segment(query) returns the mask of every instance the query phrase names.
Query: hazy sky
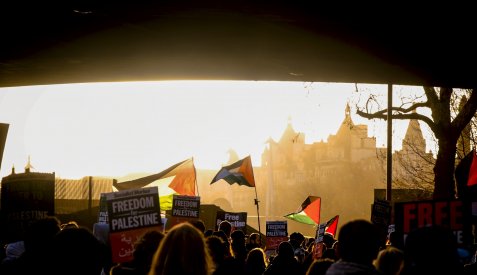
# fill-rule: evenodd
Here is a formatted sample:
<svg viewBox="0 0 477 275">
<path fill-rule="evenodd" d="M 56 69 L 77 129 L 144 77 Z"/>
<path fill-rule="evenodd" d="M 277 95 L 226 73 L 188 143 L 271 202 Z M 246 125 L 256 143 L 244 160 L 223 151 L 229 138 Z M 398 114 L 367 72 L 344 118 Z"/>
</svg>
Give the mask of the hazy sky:
<svg viewBox="0 0 477 275">
<path fill-rule="evenodd" d="M 269 136 L 278 141 L 290 118 L 296 132 L 305 132 L 307 144 L 324 139 L 335 133 L 343 119 L 346 102 L 351 102 L 354 123 L 368 124 L 369 130 L 368 135 L 377 137 L 378 147 L 386 144 L 386 125 L 384 121 L 373 122 L 359 117 L 355 113 L 354 105 L 357 95 L 354 84 L 285 82 L 215 81 L 173 81 L 167 82 L 137 82 L 78 84 L 0 88 L 0 122 L 10 124 L 0 175 L 4 177 L 10 173 L 12 165 L 21 173 L 29 155 L 36 172 L 56 172 L 57 176 L 65 178 L 77 178 L 89 175 L 118 177 L 135 172 L 158 172 L 182 160 L 193 157 L 197 168 L 219 169 L 228 159 L 227 151 L 232 147 L 242 158 L 250 153 L 254 167 L 260 165 L 260 157 Z M 399 149 L 407 122 L 395 122 L 393 149 Z M 383 85 L 366 85 L 366 89 L 385 94 L 387 87 Z"/>
</svg>

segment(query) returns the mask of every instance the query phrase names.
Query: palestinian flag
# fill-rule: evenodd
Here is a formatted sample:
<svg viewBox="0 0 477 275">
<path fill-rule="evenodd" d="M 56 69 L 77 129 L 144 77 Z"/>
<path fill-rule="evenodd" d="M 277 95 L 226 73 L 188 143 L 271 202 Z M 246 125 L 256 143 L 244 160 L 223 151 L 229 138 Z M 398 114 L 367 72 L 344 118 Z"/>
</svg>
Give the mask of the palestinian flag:
<svg viewBox="0 0 477 275">
<path fill-rule="evenodd" d="M 210 184 L 212 184 L 222 179 L 231 185 L 235 183 L 251 187 L 255 187 L 255 182 L 254 178 L 253 169 L 250 156 L 247 157 L 227 166 L 222 167 L 212 180 Z"/>
<path fill-rule="evenodd" d="M 298 222 L 311 225 L 315 225 L 319 224 L 320 218 L 321 197 L 309 196 L 302 204 L 300 210 L 296 212 L 289 214 L 284 217 Z"/>
<path fill-rule="evenodd" d="M 196 176 L 196 171 L 192 158 L 176 164 L 159 173 L 128 181 L 114 183 L 113 186 L 118 190 L 138 189 L 140 188 L 158 186 L 159 190 L 161 210 L 168 210 L 172 209 L 172 198 L 173 194 L 178 194 L 182 195 L 195 196 Z"/>
<path fill-rule="evenodd" d="M 336 215 L 326 223 L 325 230 L 326 233 L 330 233 L 331 235 L 336 236 L 337 228 L 339 219 L 339 215 Z"/>
</svg>

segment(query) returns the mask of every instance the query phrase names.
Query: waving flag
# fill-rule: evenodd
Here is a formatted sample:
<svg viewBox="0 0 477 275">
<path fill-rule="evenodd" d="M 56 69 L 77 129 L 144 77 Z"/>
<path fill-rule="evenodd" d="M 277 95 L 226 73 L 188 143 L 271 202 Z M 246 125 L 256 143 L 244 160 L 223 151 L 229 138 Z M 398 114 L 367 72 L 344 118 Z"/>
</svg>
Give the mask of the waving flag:
<svg viewBox="0 0 477 275">
<path fill-rule="evenodd" d="M 163 179 L 170 177 L 174 177 L 170 183 L 169 182 L 169 187 L 174 190 L 178 193 L 182 195 L 190 195 L 194 197 L 195 193 L 196 171 L 193 163 L 193 159 L 188 159 L 179 163 L 178 163 L 159 173 L 144 177 L 129 181 L 115 183 L 112 185 L 118 189 L 118 190 L 135 189 L 144 187 L 158 180 Z"/>
<path fill-rule="evenodd" d="M 253 169 L 250 156 L 247 157 L 227 166 L 222 167 L 212 180 L 211 183 L 212 184 L 222 179 L 229 183 L 231 185 L 235 183 L 251 187 L 255 187 L 255 182 L 254 178 Z"/>
<path fill-rule="evenodd" d="M 328 233 L 333 234 L 331 235 L 336 236 L 337 228 L 339 219 L 339 215 L 337 215 L 335 216 L 327 222 L 325 228 L 325 232 Z"/>
<path fill-rule="evenodd" d="M 112 185 L 119 190 L 136 189 L 155 185 L 159 187 L 160 203 L 161 210 L 168 210 L 172 209 L 172 195 L 177 194 L 195 196 L 196 172 L 192 158 L 176 164 L 159 173 L 124 182 L 117 182 Z M 167 182 L 167 178 L 171 178 L 171 182 Z M 164 181 L 164 183 L 160 182 Z"/>
<path fill-rule="evenodd" d="M 467 183 L 467 186 L 472 186 L 477 184 L 477 155 L 475 149 L 472 152 L 473 157 L 472 162 L 470 167 L 469 172 Z"/>
<path fill-rule="evenodd" d="M 302 204 L 300 210 L 296 212 L 283 216 L 289 219 L 294 220 L 298 222 L 306 224 L 313 225 L 319 224 L 320 216 L 321 198 L 314 196 L 309 196 Z"/>
</svg>

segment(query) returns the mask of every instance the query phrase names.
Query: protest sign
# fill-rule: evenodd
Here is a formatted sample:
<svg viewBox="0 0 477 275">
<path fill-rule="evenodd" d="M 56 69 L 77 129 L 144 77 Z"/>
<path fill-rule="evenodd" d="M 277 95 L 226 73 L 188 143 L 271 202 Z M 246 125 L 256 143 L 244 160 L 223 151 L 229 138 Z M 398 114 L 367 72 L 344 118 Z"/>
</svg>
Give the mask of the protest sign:
<svg viewBox="0 0 477 275">
<path fill-rule="evenodd" d="M 316 229 L 315 239 L 315 243 L 319 243 L 323 242 L 325 230 L 326 230 L 326 223 L 321 223 Z"/>
<path fill-rule="evenodd" d="M 324 241 L 324 236 L 326 229 L 327 223 L 323 223 L 318 225 L 316 229 L 314 248 L 313 246 L 313 259 L 315 259 L 316 260 L 321 258 L 323 254 L 324 246 L 325 248 Z"/>
<path fill-rule="evenodd" d="M 395 204 L 395 230 L 404 240 L 412 230 L 423 227 L 437 225 L 447 227 L 453 232 L 458 244 L 463 244 L 468 242 L 468 235 L 470 234 L 470 230 L 465 221 L 469 219 L 464 218 L 469 215 L 470 209 L 466 209 L 461 200 L 435 200 L 431 201 L 425 201 L 398 203 Z"/>
<path fill-rule="evenodd" d="M 127 190 L 117 192 L 105 193 L 107 205 L 110 231 L 110 239 L 113 261 L 118 263 L 132 260 L 132 254 L 134 251 L 134 243 L 146 232 L 152 230 L 162 231 L 162 224 L 160 212 L 158 187 L 152 187 L 146 188 Z"/>
<path fill-rule="evenodd" d="M 277 249 L 279 244 L 284 241 L 288 241 L 287 221 L 267 221 L 266 224 L 266 249 L 268 250 L 272 250 Z"/>
<path fill-rule="evenodd" d="M 389 225 L 391 216 L 391 206 L 389 202 L 388 201 L 380 200 L 376 200 L 373 205 L 372 207 L 371 220 L 372 223 L 386 229 Z"/>
<path fill-rule="evenodd" d="M 105 193 L 101 193 L 100 196 L 99 208 L 98 219 L 98 223 L 103 224 L 107 224 L 109 223 L 108 216 L 108 210 L 106 198 L 106 194 Z"/>
<path fill-rule="evenodd" d="M 173 195 L 173 203 L 171 212 L 170 223 L 171 227 L 175 225 L 183 222 L 195 220 L 199 218 L 200 210 L 200 196 L 193 196 Z"/>
<path fill-rule="evenodd" d="M 247 212 L 240 212 L 236 213 L 230 212 L 221 211 L 217 211 L 216 216 L 216 227 L 218 228 L 219 224 L 224 220 L 226 220 L 230 222 L 233 230 L 241 230 L 245 233 L 247 232 L 246 231 Z"/>
<path fill-rule="evenodd" d="M 7 239 L 16 240 L 23 238 L 23 233 L 29 226 L 33 222 L 51 216 L 55 215 L 55 173 L 40 173 L 30 172 L 22 174 L 11 174 L 3 178 L 1 184 L 1 211 L 0 232 L 2 237 Z"/>
</svg>

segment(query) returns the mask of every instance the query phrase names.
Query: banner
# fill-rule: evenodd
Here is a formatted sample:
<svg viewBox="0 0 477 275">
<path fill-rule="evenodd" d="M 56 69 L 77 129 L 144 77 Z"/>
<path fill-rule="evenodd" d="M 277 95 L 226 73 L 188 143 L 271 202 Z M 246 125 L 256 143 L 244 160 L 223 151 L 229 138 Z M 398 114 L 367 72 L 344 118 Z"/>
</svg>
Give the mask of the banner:
<svg viewBox="0 0 477 275">
<path fill-rule="evenodd" d="M 0 231 L 4 237 L 15 241 L 22 238 L 22 234 L 34 220 L 38 220 L 55 215 L 54 187 L 55 181 L 55 173 L 39 173 L 31 172 L 20 174 L 11 174 L 3 178 L 1 184 L 1 205 L 2 223 Z"/>
<path fill-rule="evenodd" d="M 106 199 L 106 194 L 102 193 L 103 194 L 100 194 L 99 210 L 98 217 L 98 223 L 103 224 L 107 224 L 109 223 L 108 214 L 108 207 Z"/>
<path fill-rule="evenodd" d="M 200 212 L 200 196 L 193 196 L 173 195 L 173 203 L 171 212 L 170 223 L 170 227 L 174 226 L 174 225 L 188 221 L 195 220 L 199 218 Z"/>
<path fill-rule="evenodd" d="M 380 200 L 376 200 L 372 206 L 371 221 L 373 223 L 386 229 L 389 225 L 391 216 L 391 207 L 389 202 L 387 201 Z"/>
<path fill-rule="evenodd" d="M 266 249 L 269 250 L 273 250 L 277 249 L 279 244 L 284 241 L 288 241 L 287 221 L 267 221 L 266 224 Z"/>
<path fill-rule="evenodd" d="M 403 241 L 411 231 L 415 229 L 427 226 L 438 225 L 450 228 L 453 232 L 458 244 L 468 243 L 470 231 L 466 222 L 466 216 L 469 215 L 470 209 L 467 210 L 461 200 L 436 200 L 434 201 L 425 201 L 398 203 L 395 204 L 395 229 L 396 233 L 403 237 Z"/>
<path fill-rule="evenodd" d="M 160 212 L 158 187 L 152 187 L 150 188 L 142 188 L 109 193 L 105 193 L 107 205 L 110 231 L 110 241 L 111 245 L 113 262 L 119 263 L 132 260 L 132 253 L 134 250 L 134 243 L 146 232 L 150 230 L 155 230 L 162 231 L 162 224 Z"/>
<path fill-rule="evenodd" d="M 190 196 L 174 195 L 173 198 L 172 216 L 177 217 L 195 218 L 199 218 L 200 208 L 200 197 L 198 196 Z"/>
<path fill-rule="evenodd" d="M 327 223 L 323 223 L 318 226 L 317 227 L 315 237 L 315 241 L 313 249 L 313 259 L 315 260 L 320 259 L 323 255 L 323 251 L 325 246 L 324 241 L 324 236 L 326 229 Z"/>
<path fill-rule="evenodd" d="M 315 239 L 315 243 L 319 243 L 323 242 L 325 232 L 326 228 L 326 223 L 321 223 L 316 229 Z"/>
<path fill-rule="evenodd" d="M 221 211 L 217 211 L 216 216 L 216 229 L 222 221 L 226 220 L 230 222 L 232 226 L 232 231 L 237 230 L 241 230 L 245 233 L 247 232 L 246 231 L 247 212 L 240 212 L 236 213 Z"/>
<path fill-rule="evenodd" d="M 384 200 L 375 200 L 374 204 L 372 205 L 371 218 L 371 222 L 376 225 L 376 227 L 380 230 L 381 234 L 380 235 L 382 239 L 381 242 L 384 243 L 386 242 L 386 239 L 388 227 L 390 223 L 391 217 L 391 206 L 389 202 Z"/>
</svg>

